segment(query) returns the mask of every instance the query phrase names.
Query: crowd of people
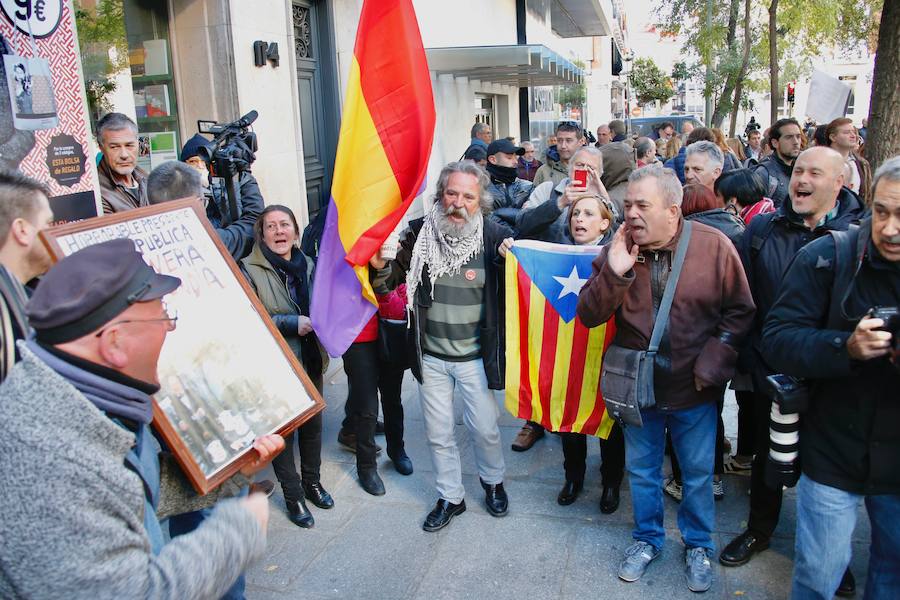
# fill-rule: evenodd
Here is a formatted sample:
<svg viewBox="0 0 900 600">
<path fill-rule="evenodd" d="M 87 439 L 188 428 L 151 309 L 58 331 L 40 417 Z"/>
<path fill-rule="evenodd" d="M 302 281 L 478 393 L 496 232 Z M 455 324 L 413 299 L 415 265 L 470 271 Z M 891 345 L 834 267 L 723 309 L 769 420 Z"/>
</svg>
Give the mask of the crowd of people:
<svg viewBox="0 0 900 600">
<path fill-rule="evenodd" d="M 601 445 L 601 514 L 615 513 L 627 474 L 635 526 L 616 573 L 625 583 L 639 580 L 664 547 L 664 495 L 677 500 L 687 588 L 708 591 L 713 580 L 715 501 L 726 495 L 724 473 L 750 475 L 747 526 L 717 554 L 721 565 L 739 568 L 768 547 L 780 514 L 784 487 L 797 485 L 797 523 L 792 598 L 826 598 L 856 590 L 849 564 L 858 506 L 864 500 L 872 535 L 865 597 L 900 597 L 900 404 L 900 157 L 890 158 L 872 174 L 851 121 L 837 119 L 810 138 L 794 119 L 781 119 L 765 131 L 748 127 L 747 144 L 735 144 L 716 129 L 664 123 L 651 136 L 629 139 L 622 120 L 599 126 L 594 145 L 577 123 L 561 122 L 540 160 L 533 143 L 494 138 L 488 124 L 475 123 L 464 157 L 443 167 L 424 217 L 409 222 L 394 251 L 376 252 L 369 265 L 380 308 L 342 357 L 350 388 L 338 442 L 355 454 L 359 485 L 375 497 L 387 493 L 378 471 L 376 435 L 383 431 L 392 468 L 408 477 L 415 471 L 405 448 L 401 383 L 408 368 L 417 381 L 438 499 L 421 525 L 427 533 L 443 529 L 467 510 L 453 398 L 461 399 L 486 510 L 496 518 L 510 513 L 495 391 L 505 387 L 504 260 L 517 238 L 602 247 L 578 299 L 577 314 L 587 328 L 616 320 L 615 348 L 642 352 L 654 339 L 653 386 L 640 411 L 642 427 L 617 422 Z M 263 554 L 272 482 L 251 479 L 271 461 L 291 522 L 304 529 L 315 526 L 307 501 L 325 511 L 336 505 L 320 478 L 323 421 L 318 414 L 288 436 L 268 435 L 254 441 L 255 459 L 213 493 L 198 497 L 150 426 L 161 346 L 178 321 L 163 302 L 182 282 L 155 272 L 126 238 L 79 250 L 53 266 L 37 235 L 53 221 L 46 189 L 21 174 L 0 174 L 0 468 L 14 484 L 0 498 L 0 596 L 7 598 L 98 597 L 243 598 L 243 570 Z M 101 194 L 107 214 L 187 198 L 203 200 L 209 220 L 290 348 L 320 392 L 329 361 L 310 319 L 310 299 L 325 210 L 304 230 L 288 206 L 265 204 L 251 173 L 240 175 L 241 213 L 230 215 L 199 154 L 203 136 L 190 139 L 179 157 L 146 173 L 137 168 L 137 126 L 125 115 L 111 113 L 98 122 Z M 558 504 L 576 503 L 586 480 L 587 436 L 561 433 L 564 460 Z M 738 439 L 734 450 L 724 433 L 722 412 L 729 383 L 738 403 Z M 547 433 L 539 423 L 524 422 L 511 448 L 529 452 Z M 666 453 L 671 457 L 671 476 L 663 477 Z M 296 438 L 301 472 L 293 459 Z"/>
</svg>

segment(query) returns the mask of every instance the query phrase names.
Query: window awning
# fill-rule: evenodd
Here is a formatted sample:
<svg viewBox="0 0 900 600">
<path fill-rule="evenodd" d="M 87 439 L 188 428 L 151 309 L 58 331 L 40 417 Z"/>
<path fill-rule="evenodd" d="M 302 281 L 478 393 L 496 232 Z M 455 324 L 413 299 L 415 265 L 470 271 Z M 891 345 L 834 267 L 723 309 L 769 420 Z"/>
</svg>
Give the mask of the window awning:
<svg viewBox="0 0 900 600">
<path fill-rule="evenodd" d="M 517 87 L 525 87 L 559 85 L 574 85 L 582 83 L 584 74 L 583 70 L 543 45 L 509 45 L 503 46 L 448 47 L 442 48 L 426 48 L 429 69 L 439 75 L 449 74 L 454 76 Z"/>
<path fill-rule="evenodd" d="M 610 22 L 611 15 L 607 11 L 613 8 L 609 2 L 605 2 L 606 10 L 601 4 L 600 0 L 553 0 L 551 7 L 551 28 L 556 35 L 565 38 L 601 36 L 608 36 L 613 34 Z"/>
</svg>

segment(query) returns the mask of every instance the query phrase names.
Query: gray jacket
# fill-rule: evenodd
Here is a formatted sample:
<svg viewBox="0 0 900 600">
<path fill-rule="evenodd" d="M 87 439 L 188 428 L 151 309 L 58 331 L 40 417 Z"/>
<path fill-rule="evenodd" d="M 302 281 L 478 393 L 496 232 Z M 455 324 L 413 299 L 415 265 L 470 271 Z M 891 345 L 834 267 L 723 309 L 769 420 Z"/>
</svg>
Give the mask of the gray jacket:
<svg viewBox="0 0 900 600">
<path fill-rule="evenodd" d="M 144 489 L 140 477 L 124 465 L 124 458 L 136 440 L 134 434 L 113 422 L 63 378 L 20 343 L 22 358 L 0 388 L 0 470 L 8 483 L 0 497 L 0 598 L 59 598 L 99 600 L 109 598 L 219 598 L 233 584 L 240 572 L 265 551 L 265 535 L 252 515 L 233 500 L 221 501 L 207 522 L 191 534 L 173 539 L 155 556 L 143 525 Z M 162 468 L 163 496 L 184 485 L 173 486 L 173 470 Z"/>
</svg>

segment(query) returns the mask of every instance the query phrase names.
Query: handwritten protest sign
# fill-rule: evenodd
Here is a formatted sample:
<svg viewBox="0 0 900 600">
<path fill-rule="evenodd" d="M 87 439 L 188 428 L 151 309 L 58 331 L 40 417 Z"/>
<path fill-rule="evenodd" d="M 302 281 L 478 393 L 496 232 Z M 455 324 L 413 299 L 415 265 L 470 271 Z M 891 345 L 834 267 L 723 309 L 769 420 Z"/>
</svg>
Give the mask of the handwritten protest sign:
<svg viewBox="0 0 900 600">
<path fill-rule="evenodd" d="M 324 402 L 212 229 L 197 201 L 187 199 L 56 227 L 45 232 L 44 241 L 55 261 L 88 246 L 116 238 L 131 238 L 145 259 L 157 272 L 180 277 L 183 285 L 165 299 L 170 311 L 178 314 L 177 328 L 167 336 L 159 361 L 161 389 L 154 401 L 154 425 L 176 456 L 199 493 L 206 493 L 231 476 L 253 457 L 252 442 L 259 436 L 275 432 L 285 435 L 324 408 Z"/>
</svg>

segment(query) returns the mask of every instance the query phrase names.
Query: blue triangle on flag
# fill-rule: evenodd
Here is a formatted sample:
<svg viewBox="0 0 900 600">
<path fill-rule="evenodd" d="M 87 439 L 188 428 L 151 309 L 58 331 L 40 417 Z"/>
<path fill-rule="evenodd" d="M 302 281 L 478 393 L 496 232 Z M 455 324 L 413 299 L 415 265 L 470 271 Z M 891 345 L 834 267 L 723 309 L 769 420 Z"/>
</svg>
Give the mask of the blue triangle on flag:
<svg viewBox="0 0 900 600">
<path fill-rule="evenodd" d="M 601 249 L 596 246 L 572 246 L 532 241 L 516 241 L 511 250 L 525 272 L 538 289 L 566 323 L 575 318 L 579 291 L 586 282 L 592 271 L 591 264 Z"/>
</svg>

